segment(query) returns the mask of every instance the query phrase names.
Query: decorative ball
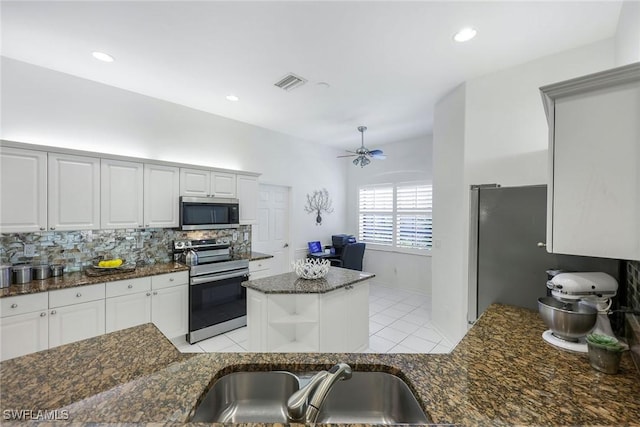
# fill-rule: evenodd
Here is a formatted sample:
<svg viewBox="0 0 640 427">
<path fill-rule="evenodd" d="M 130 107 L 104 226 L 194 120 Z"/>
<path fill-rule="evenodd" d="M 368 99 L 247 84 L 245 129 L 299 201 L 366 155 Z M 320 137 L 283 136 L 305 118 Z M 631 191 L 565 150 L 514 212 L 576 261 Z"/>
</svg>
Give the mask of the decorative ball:
<svg viewBox="0 0 640 427">
<path fill-rule="evenodd" d="M 301 259 L 296 261 L 292 264 L 295 272 L 298 276 L 304 279 L 318 279 L 323 277 L 327 274 L 329 270 L 330 264 L 329 260 L 315 259 Z"/>
</svg>

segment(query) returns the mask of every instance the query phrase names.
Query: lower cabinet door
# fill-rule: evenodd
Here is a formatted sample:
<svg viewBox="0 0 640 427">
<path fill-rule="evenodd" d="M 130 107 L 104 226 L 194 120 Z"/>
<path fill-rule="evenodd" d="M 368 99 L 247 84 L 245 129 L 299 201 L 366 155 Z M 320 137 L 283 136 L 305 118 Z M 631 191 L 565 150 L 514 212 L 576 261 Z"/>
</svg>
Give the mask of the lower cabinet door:
<svg viewBox="0 0 640 427">
<path fill-rule="evenodd" d="M 128 328 L 150 322 L 151 320 L 151 292 L 147 291 L 134 294 L 110 298 L 106 298 L 106 333 Z"/>
<path fill-rule="evenodd" d="M 85 303 L 50 309 L 49 314 L 49 346 L 50 348 L 100 335 L 105 333 L 105 301 L 103 299 Z"/>
<path fill-rule="evenodd" d="M 173 338 L 184 335 L 188 332 L 188 285 L 181 285 L 152 291 L 152 301 L 151 318 L 156 327 L 168 338 Z"/>
<path fill-rule="evenodd" d="M 48 349 L 48 317 L 45 311 L 5 317 L 0 319 L 0 359 L 2 361 L 35 352 Z"/>
<path fill-rule="evenodd" d="M 347 292 L 348 297 L 347 320 L 347 337 L 346 342 L 348 346 L 348 351 L 353 352 L 365 351 L 369 346 L 369 283 L 356 283 Z"/>
</svg>

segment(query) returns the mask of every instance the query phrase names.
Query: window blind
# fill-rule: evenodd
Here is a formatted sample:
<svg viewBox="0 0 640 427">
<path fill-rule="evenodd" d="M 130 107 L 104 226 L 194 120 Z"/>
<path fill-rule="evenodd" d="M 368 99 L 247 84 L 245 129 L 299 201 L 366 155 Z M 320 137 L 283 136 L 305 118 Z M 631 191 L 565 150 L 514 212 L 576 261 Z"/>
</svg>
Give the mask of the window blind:
<svg viewBox="0 0 640 427">
<path fill-rule="evenodd" d="M 432 186 L 425 184 L 405 184 L 391 185 L 383 185 L 364 187 L 359 190 L 359 240 L 363 242 L 386 246 L 423 250 L 432 248 Z"/>
</svg>

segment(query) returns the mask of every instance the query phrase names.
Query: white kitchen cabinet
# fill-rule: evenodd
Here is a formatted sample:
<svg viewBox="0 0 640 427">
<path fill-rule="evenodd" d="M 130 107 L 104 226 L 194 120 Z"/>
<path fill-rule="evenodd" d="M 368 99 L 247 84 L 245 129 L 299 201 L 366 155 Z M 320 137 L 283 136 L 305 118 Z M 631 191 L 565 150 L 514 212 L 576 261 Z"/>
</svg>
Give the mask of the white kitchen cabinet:
<svg viewBox="0 0 640 427">
<path fill-rule="evenodd" d="M 250 280 L 254 280 L 263 278 L 267 277 L 271 275 L 271 267 L 272 259 L 260 259 L 262 260 L 249 261 Z"/>
<path fill-rule="evenodd" d="M 236 174 L 230 173 L 211 171 L 211 182 L 212 194 L 214 197 L 231 198 L 236 198 L 237 193 L 236 188 Z"/>
<path fill-rule="evenodd" d="M 208 197 L 211 193 L 210 171 L 204 170 L 184 168 L 180 168 L 180 196 L 203 197 Z"/>
<path fill-rule="evenodd" d="M 180 168 L 180 195 L 184 196 L 201 197 L 211 197 L 232 198 L 236 198 L 236 175 L 232 173 L 205 170 L 185 168 Z"/>
<path fill-rule="evenodd" d="M 48 153 L 48 225 L 50 230 L 66 231 L 71 230 L 94 230 L 100 228 L 100 159 L 96 158 L 54 153 Z"/>
<path fill-rule="evenodd" d="M 152 276 L 152 321 L 163 334 L 169 338 L 173 338 L 184 335 L 188 332 L 188 272 L 177 272 L 162 275 Z"/>
<path fill-rule="evenodd" d="M 188 331 L 188 285 L 178 286 L 152 291 L 152 321 L 157 328 L 168 338 L 173 338 L 185 335 Z"/>
<path fill-rule="evenodd" d="M 62 307 L 49 309 L 49 348 L 90 338 L 101 335 L 105 333 L 105 302 L 103 298 L 102 300 L 94 301 Z"/>
<path fill-rule="evenodd" d="M 369 305 L 368 301 L 369 283 L 363 282 L 320 294 L 266 294 L 249 288 L 247 292 L 247 308 L 249 341 L 250 351 L 297 352 L 355 352 L 368 349 L 369 329 Z"/>
<path fill-rule="evenodd" d="M 548 193 L 547 250 L 556 253 L 635 260 L 640 260 L 640 175 L 637 168 L 640 163 L 640 63 L 627 66 L 543 87 L 542 91 L 550 129 L 550 182 Z"/>
<path fill-rule="evenodd" d="M 352 285 L 322 295 L 320 313 L 320 346 L 324 352 L 356 352 L 363 351 L 368 348 L 369 328 L 369 301 L 368 297 L 369 291 L 369 285 L 365 283 Z M 335 333 L 336 329 L 343 333 Z"/>
<path fill-rule="evenodd" d="M 180 183 L 180 175 L 179 168 L 167 166 L 151 164 L 144 164 L 144 227 L 167 228 L 179 227 L 179 205 Z"/>
<path fill-rule="evenodd" d="M 132 279 L 106 283 L 105 320 L 107 333 L 151 322 L 151 277 L 144 277 Z"/>
<path fill-rule="evenodd" d="M 143 193 L 144 189 L 143 164 L 140 163 L 106 159 L 101 159 L 101 229 L 141 228 L 145 225 L 143 213 L 144 205 Z"/>
<path fill-rule="evenodd" d="M 0 361 L 47 349 L 48 345 L 48 301 L 46 293 L 8 297 L 1 299 L 0 326 Z"/>
<path fill-rule="evenodd" d="M 237 175 L 237 197 L 239 200 L 239 216 L 240 224 L 252 224 L 257 223 L 258 189 L 258 179 L 256 176 L 242 175 Z"/>
<path fill-rule="evenodd" d="M 105 283 L 90 285 L 59 290 L 49 292 L 49 348 L 105 334 Z"/>
<path fill-rule="evenodd" d="M 4 233 L 23 232 L 35 232 L 47 230 L 47 152 L 6 147 L 0 147 L 0 232 Z"/>
</svg>

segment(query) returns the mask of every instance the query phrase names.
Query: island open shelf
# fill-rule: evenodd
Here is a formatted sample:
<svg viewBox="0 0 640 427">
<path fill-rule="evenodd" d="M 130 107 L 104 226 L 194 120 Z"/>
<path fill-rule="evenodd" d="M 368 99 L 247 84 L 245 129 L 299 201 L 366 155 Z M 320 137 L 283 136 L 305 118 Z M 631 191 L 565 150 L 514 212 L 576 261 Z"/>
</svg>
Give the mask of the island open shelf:
<svg viewBox="0 0 640 427">
<path fill-rule="evenodd" d="M 332 267 L 323 279 L 308 280 L 299 278 L 295 273 L 287 273 L 242 283 L 247 288 L 247 321 L 250 351 L 271 352 L 358 352 L 368 349 L 369 285 L 368 281 L 374 274 Z"/>
</svg>

